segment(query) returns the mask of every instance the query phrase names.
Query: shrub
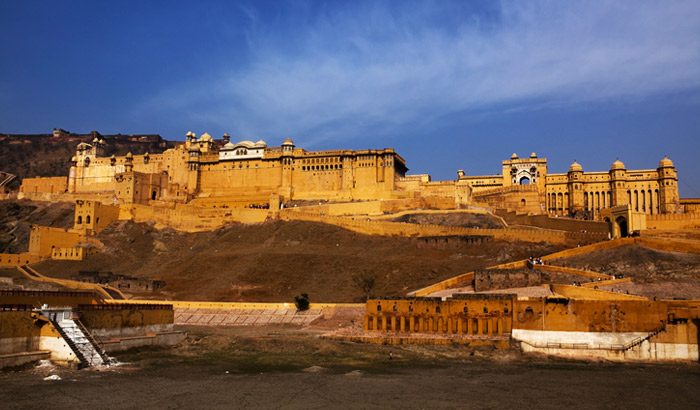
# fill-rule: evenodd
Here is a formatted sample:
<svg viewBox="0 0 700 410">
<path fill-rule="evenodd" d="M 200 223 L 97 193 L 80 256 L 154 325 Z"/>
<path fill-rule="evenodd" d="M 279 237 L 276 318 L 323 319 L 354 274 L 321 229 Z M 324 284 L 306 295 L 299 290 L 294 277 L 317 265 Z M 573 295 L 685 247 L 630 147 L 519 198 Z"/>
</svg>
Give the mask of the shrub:
<svg viewBox="0 0 700 410">
<path fill-rule="evenodd" d="M 309 309 L 310 305 L 308 294 L 302 292 L 301 296 L 295 296 L 295 304 L 296 308 L 300 311 L 304 311 Z"/>
</svg>

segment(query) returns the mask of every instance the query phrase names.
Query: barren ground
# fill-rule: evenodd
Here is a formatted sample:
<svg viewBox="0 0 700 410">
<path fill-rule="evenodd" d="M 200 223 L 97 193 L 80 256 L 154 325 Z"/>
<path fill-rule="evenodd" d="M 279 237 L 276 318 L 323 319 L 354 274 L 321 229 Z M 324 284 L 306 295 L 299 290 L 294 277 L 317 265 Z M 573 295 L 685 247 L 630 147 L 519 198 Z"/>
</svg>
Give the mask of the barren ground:
<svg viewBox="0 0 700 410">
<path fill-rule="evenodd" d="M 398 296 L 456 275 L 492 265 L 525 258 L 532 253 L 543 254 L 561 250 L 561 246 L 546 244 L 494 242 L 476 245 L 467 245 L 455 250 L 419 249 L 415 238 L 390 237 L 363 235 L 334 226 L 311 222 L 291 221 L 273 221 L 268 223 L 247 225 L 235 224 L 211 232 L 199 233 L 183 233 L 168 229 L 158 230 L 146 224 L 118 222 L 98 236 L 105 246 L 101 253 L 84 261 L 45 261 L 34 268 L 46 275 L 65 278 L 77 275 L 79 271 L 108 271 L 138 277 L 166 280 L 167 285 L 160 294 L 140 294 L 136 297 L 156 297 L 185 300 L 238 301 L 290 301 L 297 294 L 308 293 L 312 302 L 354 302 L 364 300 L 364 294 L 352 279 L 356 275 L 368 275 L 376 280 L 371 294 L 378 296 Z"/>
<path fill-rule="evenodd" d="M 550 261 L 552 265 L 556 265 L 579 268 L 633 278 L 633 283 L 604 287 L 605 290 L 619 289 L 623 292 L 650 297 L 700 299 L 700 254 L 694 254 L 662 251 L 631 245 L 626 245 L 612 249 L 596 251 L 583 255 Z"/>
<path fill-rule="evenodd" d="M 185 343 L 174 349 L 144 349 L 114 354 L 123 364 L 104 372 L 67 370 L 50 367 L 28 367 L 0 372 L 0 399 L 6 409 L 34 408 L 50 399 L 52 409 L 99 408 L 125 409 L 129 408 L 263 408 L 267 409 L 388 408 L 424 409 L 428 408 L 577 409 L 695 409 L 697 388 L 700 383 L 700 371 L 696 365 L 629 365 L 578 362 L 530 357 L 487 349 L 471 349 L 460 346 L 388 346 L 348 343 L 318 339 L 313 329 L 302 329 L 291 325 L 255 328 L 188 328 L 190 335 Z M 58 374 L 62 381 L 42 381 L 49 374 Z"/>
</svg>

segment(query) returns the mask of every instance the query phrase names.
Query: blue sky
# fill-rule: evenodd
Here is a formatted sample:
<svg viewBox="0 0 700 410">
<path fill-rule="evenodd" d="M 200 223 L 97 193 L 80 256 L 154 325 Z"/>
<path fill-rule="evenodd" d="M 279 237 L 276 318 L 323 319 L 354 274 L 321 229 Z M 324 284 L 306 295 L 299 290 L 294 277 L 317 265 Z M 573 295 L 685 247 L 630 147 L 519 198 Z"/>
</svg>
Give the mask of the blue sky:
<svg viewBox="0 0 700 410">
<path fill-rule="evenodd" d="M 288 137 L 308 150 L 345 148 L 356 149 L 393 147 L 406 159 L 411 173 L 430 173 L 435 180 L 455 179 L 458 168 L 470 175 L 499 174 L 502 161 L 515 152 L 524 157 L 533 151 L 549 160 L 549 172 L 565 172 L 575 159 L 588 171 L 605 171 L 617 157 L 630 168 L 655 168 L 666 154 L 679 169 L 681 197 L 700 197 L 700 2 L 695 1 L 424 1 L 191 1 L 53 2 L 26 0 L 0 3 L 0 133 L 45 133 L 57 126 L 74 132 L 157 133 L 168 139 L 182 140 L 188 130 L 218 137 L 228 131 L 234 140 L 263 138 L 273 147 Z"/>
</svg>

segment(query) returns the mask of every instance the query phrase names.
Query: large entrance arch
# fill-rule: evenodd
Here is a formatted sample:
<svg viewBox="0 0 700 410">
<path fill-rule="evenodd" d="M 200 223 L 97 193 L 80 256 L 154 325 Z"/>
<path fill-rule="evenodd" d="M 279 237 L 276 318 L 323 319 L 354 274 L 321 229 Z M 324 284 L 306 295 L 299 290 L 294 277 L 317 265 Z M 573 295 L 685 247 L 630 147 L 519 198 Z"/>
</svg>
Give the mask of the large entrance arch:
<svg viewBox="0 0 700 410">
<path fill-rule="evenodd" d="M 626 218 L 622 216 L 618 216 L 615 221 L 619 229 L 620 235 L 620 237 L 627 237 L 629 234 L 628 227 L 628 223 Z"/>
<path fill-rule="evenodd" d="M 521 185 L 529 185 L 531 182 L 530 178 L 526 176 L 524 176 L 520 178 L 519 183 Z"/>
</svg>

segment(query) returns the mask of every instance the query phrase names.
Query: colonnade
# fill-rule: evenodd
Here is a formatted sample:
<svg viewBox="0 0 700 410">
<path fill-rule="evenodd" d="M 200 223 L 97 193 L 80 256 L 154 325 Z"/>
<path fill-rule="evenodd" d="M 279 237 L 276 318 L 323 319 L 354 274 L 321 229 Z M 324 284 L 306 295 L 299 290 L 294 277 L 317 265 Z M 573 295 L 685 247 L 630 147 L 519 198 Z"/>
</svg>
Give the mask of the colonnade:
<svg viewBox="0 0 700 410">
<path fill-rule="evenodd" d="M 485 335 L 500 335 L 511 332 L 512 326 L 512 319 L 508 316 L 440 316 L 412 315 L 408 316 L 400 315 L 377 315 L 371 314 L 364 317 L 364 330 L 368 332 L 372 331 L 381 332 L 415 333 L 458 334 Z"/>
</svg>

